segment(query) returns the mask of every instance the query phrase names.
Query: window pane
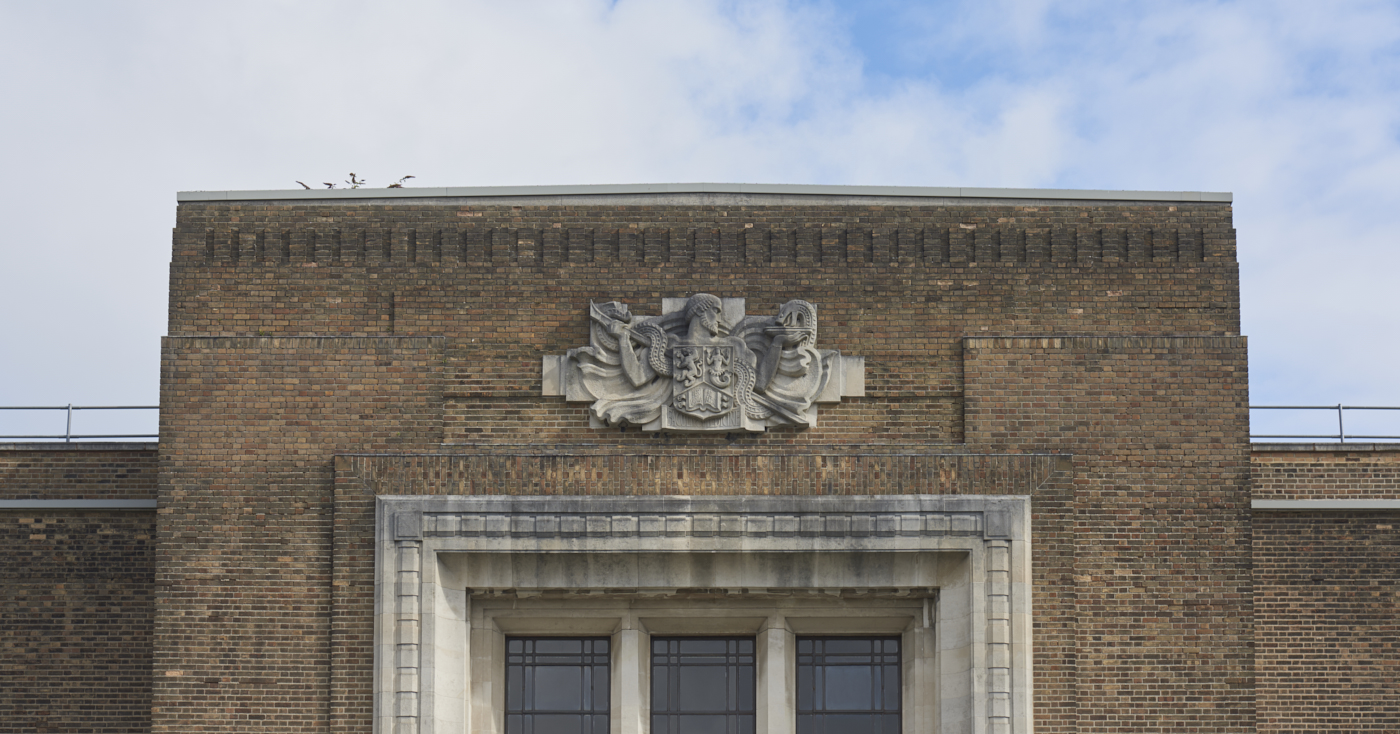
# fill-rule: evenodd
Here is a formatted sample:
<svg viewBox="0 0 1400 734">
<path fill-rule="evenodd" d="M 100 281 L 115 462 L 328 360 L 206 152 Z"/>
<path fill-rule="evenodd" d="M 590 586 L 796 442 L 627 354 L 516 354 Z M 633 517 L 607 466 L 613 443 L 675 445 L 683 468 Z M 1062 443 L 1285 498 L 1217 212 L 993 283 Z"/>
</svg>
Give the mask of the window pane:
<svg viewBox="0 0 1400 734">
<path fill-rule="evenodd" d="M 754 644 L 752 638 L 657 638 L 652 642 L 652 734 L 751 734 L 755 725 L 754 696 Z"/>
<path fill-rule="evenodd" d="M 830 657 L 837 656 L 854 655 L 868 658 L 872 650 L 872 644 L 879 642 L 866 639 L 859 639 L 834 638 L 821 641 L 824 654 Z"/>
<path fill-rule="evenodd" d="M 592 710 L 596 712 L 608 712 L 610 703 L 610 667 L 606 665 L 599 666 L 595 664 L 590 671 L 590 682 L 593 693 L 593 703 Z"/>
<path fill-rule="evenodd" d="M 799 662 L 797 673 L 797 706 L 799 710 L 814 710 L 815 705 L 814 696 L 813 665 L 803 665 Z"/>
<path fill-rule="evenodd" d="M 584 673 L 586 668 L 582 666 L 539 666 L 534 669 L 535 677 L 534 683 L 535 693 L 534 707 L 539 710 L 564 711 L 573 711 L 582 710 Z"/>
<path fill-rule="evenodd" d="M 533 734 L 573 734 L 590 733 L 589 729 L 585 728 L 584 723 L 588 717 L 573 715 L 558 715 L 538 714 L 526 719 L 533 719 Z"/>
<path fill-rule="evenodd" d="M 868 666 L 847 665 L 833 666 L 825 667 L 824 701 L 826 710 L 841 710 L 858 711 L 873 710 L 871 693 L 872 687 L 872 668 Z"/>
<path fill-rule="evenodd" d="M 682 667 L 678 667 L 679 709 L 687 711 L 730 711 L 731 704 L 738 705 L 728 696 L 728 684 L 731 677 L 727 667 L 707 665 L 689 662 L 694 658 L 682 658 Z"/>
<path fill-rule="evenodd" d="M 652 696 L 653 708 L 659 710 L 665 710 L 668 708 L 667 701 L 667 694 L 670 689 L 668 681 L 668 668 L 653 665 L 652 676 Z"/>
<path fill-rule="evenodd" d="M 563 638 L 541 638 L 534 640 L 536 654 L 545 655 L 556 654 L 577 655 L 581 654 L 584 644 L 583 640 Z"/>
<path fill-rule="evenodd" d="M 524 694 L 524 667 L 508 665 L 506 686 L 507 696 L 507 710 L 521 710 L 523 706 Z"/>
<path fill-rule="evenodd" d="M 900 692 L 899 637 L 880 638 L 799 638 L 797 661 L 797 734 L 845 734 L 849 732 L 884 734 L 898 734 L 900 727 Z"/>
<path fill-rule="evenodd" d="M 508 638 L 506 672 L 506 734 L 605 734 L 608 730 L 609 641 L 605 638 Z"/>
<path fill-rule="evenodd" d="M 899 711 L 902 691 L 899 683 L 899 667 L 895 665 L 887 665 L 882 667 L 884 683 L 883 690 L 884 697 L 883 710 L 888 711 Z"/>
<path fill-rule="evenodd" d="M 740 676 L 737 682 L 738 690 L 738 697 L 737 708 L 740 710 L 755 710 L 755 681 L 753 677 L 749 676 Z"/>
<path fill-rule="evenodd" d="M 722 715 L 684 715 L 677 717 L 678 727 L 677 734 L 731 734 L 728 726 L 730 717 Z"/>
</svg>

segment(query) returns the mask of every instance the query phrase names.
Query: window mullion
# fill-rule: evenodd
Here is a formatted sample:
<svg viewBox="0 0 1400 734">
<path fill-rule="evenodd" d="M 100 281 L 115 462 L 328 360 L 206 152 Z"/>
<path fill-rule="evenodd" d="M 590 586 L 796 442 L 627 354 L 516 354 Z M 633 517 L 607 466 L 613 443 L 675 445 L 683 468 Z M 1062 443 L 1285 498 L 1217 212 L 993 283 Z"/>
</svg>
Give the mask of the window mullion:
<svg viewBox="0 0 1400 734">
<path fill-rule="evenodd" d="M 633 628 L 620 630 L 614 634 L 615 650 L 613 661 L 613 684 L 612 709 L 614 714 L 610 724 L 610 734 L 650 734 L 650 674 L 647 656 L 649 637 L 643 630 Z"/>
<path fill-rule="evenodd" d="M 756 643 L 756 709 L 756 719 L 757 731 L 763 734 L 795 734 L 795 676 L 796 660 L 795 637 L 782 616 L 775 615 L 770 617 L 764 628 L 758 633 Z"/>
</svg>

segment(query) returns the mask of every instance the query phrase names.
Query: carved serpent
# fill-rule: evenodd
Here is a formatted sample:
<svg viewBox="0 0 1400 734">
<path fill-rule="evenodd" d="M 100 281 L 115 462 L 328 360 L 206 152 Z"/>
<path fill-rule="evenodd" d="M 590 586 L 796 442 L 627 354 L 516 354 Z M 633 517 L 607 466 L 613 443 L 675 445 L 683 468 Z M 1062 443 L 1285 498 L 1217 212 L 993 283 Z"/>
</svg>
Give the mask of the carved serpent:
<svg viewBox="0 0 1400 734">
<path fill-rule="evenodd" d="M 592 333 L 592 337 L 597 346 L 601 347 L 605 352 L 617 352 L 620 348 L 620 341 L 611 335 L 604 324 L 595 321 L 591 326 Z"/>
<path fill-rule="evenodd" d="M 736 388 L 737 399 L 749 418 L 757 420 L 766 419 L 773 414 L 771 410 L 755 403 L 753 389 L 756 382 L 756 373 L 752 366 L 745 360 L 741 358 L 734 363 L 734 371 L 738 376 L 738 384 Z"/>
<path fill-rule="evenodd" d="M 649 365 L 657 374 L 665 376 L 672 376 L 671 366 L 666 354 L 668 335 L 655 321 L 645 321 L 632 329 L 632 333 L 635 337 L 648 343 L 650 349 L 649 358 Z"/>
</svg>

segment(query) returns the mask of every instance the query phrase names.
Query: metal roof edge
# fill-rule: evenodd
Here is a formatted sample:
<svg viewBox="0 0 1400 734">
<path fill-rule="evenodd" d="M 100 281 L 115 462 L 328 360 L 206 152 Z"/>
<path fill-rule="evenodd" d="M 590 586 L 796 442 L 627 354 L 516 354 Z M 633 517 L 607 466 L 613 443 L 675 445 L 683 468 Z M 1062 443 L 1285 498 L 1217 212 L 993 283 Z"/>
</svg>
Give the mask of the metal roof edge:
<svg viewBox="0 0 1400 734">
<path fill-rule="evenodd" d="M 480 198 L 690 194 L 739 194 L 817 196 L 1005 199 L 1194 202 L 1231 203 L 1234 196 L 1228 192 L 1141 191 L 1014 188 L 824 185 L 798 184 L 672 183 L 651 184 L 609 184 L 504 186 L 297 190 L 177 191 L 177 202 L 230 201 L 386 199 L 409 198 Z"/>
<path fill-rule="evenodd" d="M 1251 446 L 1251 451 L 1259 453 L 1286 453 L 1307 452 L 1330 453 L 1355 452 L 1400 452 L 1400 443 L 1392 442 L 1367 442 L 1347 443 L 1333 442 L 1329 443 L 1317 442 L 1284 443 L 1274 442 L 1253 442 Z"/>
<path fill-rule="evenodd" d="M 0 451 L 151 451 L 158 450 L 159 445 L 157 440 L 138 442 L 79 441 L 64 442 L 60 439 L 42 441 L 0 441 Z"/>
</svg>

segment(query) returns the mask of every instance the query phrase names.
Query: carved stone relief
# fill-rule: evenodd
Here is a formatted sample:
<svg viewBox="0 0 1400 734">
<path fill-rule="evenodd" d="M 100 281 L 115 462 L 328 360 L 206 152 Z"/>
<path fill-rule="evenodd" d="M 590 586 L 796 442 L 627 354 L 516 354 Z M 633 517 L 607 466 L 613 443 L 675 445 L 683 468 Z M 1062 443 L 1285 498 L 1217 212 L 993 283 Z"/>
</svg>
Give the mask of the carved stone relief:
<svg viewBox="0 0 1400 734">
<path fill-rule="evenodd" d="M 664 299 L 662 316 L 636 317 L 624 302 L 590 303 L 590 344 L 543 360 L 543 394 L 564 396 L 569 401 L 591 402 L 590 415 L 593 426 L 637 426 L 646 431 L 709 432 L 762 431 L 773 425 L 815 426 L 817 419 L 816 402 L 839 402 L 841 397 L 864 395 L 863 359 L 817 348 L 817 308 L 803 300 L 787 301 L 774 316 L 746 316 L 743 299 L 722 299 L 709 294 L 695 294 L 686 299 Z"/>
</svg>

